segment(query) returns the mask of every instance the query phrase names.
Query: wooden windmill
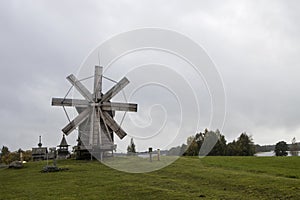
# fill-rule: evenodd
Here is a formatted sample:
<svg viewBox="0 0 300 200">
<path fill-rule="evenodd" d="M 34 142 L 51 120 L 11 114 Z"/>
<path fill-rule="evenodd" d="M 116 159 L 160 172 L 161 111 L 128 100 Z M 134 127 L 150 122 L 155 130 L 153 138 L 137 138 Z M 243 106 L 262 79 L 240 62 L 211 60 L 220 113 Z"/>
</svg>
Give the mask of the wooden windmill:
<svg viewBox="0 0 300 200">
<path fill-rule="evenodd" d="M 72 74 L 67 77 L 67 79 L 77 90 L 85 99 L 82 99 L 52 98 L 52 106 L 71 106 L 75 107 L 79 115 L 67 124 L 62 130 L 64 134 L 68 135 L 78 127 L 78 144 L 75 150 L 77 151 L 77 158 L 81 159 L 86 158 L 91 152 L 94 157 L 100 156 L 101 160 L 104 152 L 113 152 L 115 147 L 114 142 L 113 131 L 121 139 L 125 137 L 127 134 L 113 118 L 114 116 L 114 111 L 128 111 L 137 112 L 137 104 L 127 103 L 118 103 L 110 102 L 110 100 L 124 88 L 129 82 L 125 76 L 103 95 L 102 90 L 102 74 L 103 68 L 99 66 L 95 66 L 94 83 L 94 89 L 92 93 Z"/>
</svg>

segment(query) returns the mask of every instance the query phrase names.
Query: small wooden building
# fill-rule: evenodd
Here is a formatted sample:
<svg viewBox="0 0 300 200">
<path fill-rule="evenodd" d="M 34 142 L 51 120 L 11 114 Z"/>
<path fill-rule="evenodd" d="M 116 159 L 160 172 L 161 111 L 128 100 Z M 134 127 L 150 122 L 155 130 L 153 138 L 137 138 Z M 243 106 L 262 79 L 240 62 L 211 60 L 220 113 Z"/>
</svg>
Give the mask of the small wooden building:
<svg viewBox="0 0 300 200">
<path fill-rule="evenodd" d="M 47 158 L 47 156 L 48 152 L 47 147 L 42 147 L 41 138 L 41 136 L 39 136 L 39 140 L 38 147 L 36 147 L 32 148 L 32 159 L 33 161 L 42 160 L 46 160 Z"/>
<path fill-rule="evenodd" d="M 68 149 L 68 147 L 71 145 L 68 145 L 66 139 L 65 140 L 65 136 L 63 133 L 63 137 L 61 141 L 60 145 L 58 145 L 57 154 L 57 158 L 60 159 L 66 159 L 70 154 L 70 153 Z"/>
</svg>

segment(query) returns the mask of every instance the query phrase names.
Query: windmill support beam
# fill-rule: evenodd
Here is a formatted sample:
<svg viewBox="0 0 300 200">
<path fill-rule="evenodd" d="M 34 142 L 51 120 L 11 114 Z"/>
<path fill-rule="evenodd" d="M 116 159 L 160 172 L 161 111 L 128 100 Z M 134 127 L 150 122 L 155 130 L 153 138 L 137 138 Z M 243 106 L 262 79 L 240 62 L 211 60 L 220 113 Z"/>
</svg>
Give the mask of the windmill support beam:
<svg viewBox="0 0 300 200">
<path fill-rule="evenodd" d="M 101 100 L 101 102 L 103 102 L 108 101 L 118 93 L 128 84 L 129 84 L 129 80 L 125 77 L 123 78 L 114 86 L 107 92 L 104 94 Z"/>
<path fill-rule="evenodd" d="M 87 100 L 76 99 L 72 99 L 56 98 L 52 98 L 52 102 L 51 105 L 54 106 L 68 106 L 72 107 L 70 106 L 81 107 L 86 107 L 90 104 L 89 103 Z"/>
<path fill-rule="evenodd" d="M 120 139 L 124 138 L 127 134 L 126 133 L 116 122 L 107 112 L 103 112 L 103 119 L 104 121 L 113 131 L 114 132 L 118 135 Z"/>
<path fill-rule="evenodd" d="M 102 82 L 102 77 L 103 67 L 99 66 L 95 66 L 95 70 L 94 85 L 94 96 L 96 102 L 97 100 L 101 98 Z"/>
<path fill-rule="evenodd" d="M 78 116 L 62 129 L 63 132 L 67 135 L 68 135 L 78 126 L 86 119 L 87 119 L 91 110 L 90 108 L 86 108 L 83 112 L 81 112 Z"/>
<path fill-rule="evenodd" d="M 67 79 L 79 92 L 81 95 L 85 97 L 85 99 L 91 102 L 93 101 L 92 95 L 84 85 L 72 74 L 68 76 Z"/>
<path fill-rule="evenodd" d="M 110 111 L 114 110 L 119 111 L 124 111 L 137 112 L 137 104 L 127 103 L 117 103 L 107 102 L 103 102 L 102 105 L 102 110 L 106 111 Z"/>
</svg>

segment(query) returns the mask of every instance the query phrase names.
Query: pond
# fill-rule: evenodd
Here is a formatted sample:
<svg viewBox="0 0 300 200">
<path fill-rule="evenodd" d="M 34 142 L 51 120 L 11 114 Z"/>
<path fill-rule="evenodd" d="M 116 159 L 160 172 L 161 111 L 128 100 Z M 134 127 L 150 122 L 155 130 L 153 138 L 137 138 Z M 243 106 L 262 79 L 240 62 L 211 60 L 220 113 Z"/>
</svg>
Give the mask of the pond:
<svg viewBox="0 0 300 200">
<path fill-rule="evenodd" d="M 261 157 L 264 156 L 275 156 L 275 155 L 274 151 L 270 151 L 268 152 L 260 152 L 255 154 L 255 156 Z M 291 154 L 289 150 L 288 152 L 288 156 L 291 156 Z"/>
</svg>

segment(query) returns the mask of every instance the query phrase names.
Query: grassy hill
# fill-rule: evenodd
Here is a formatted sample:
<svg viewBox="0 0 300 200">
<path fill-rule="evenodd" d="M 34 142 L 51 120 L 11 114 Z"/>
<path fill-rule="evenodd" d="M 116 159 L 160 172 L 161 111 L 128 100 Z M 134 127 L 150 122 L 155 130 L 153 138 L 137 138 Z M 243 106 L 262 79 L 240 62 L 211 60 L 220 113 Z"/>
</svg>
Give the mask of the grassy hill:
<svg viewBox="0 0 300 200">
<path fill-rule="evenodd" d="M 58 161 L 59 167 L 66 167 L 70 170 L 53 173 L 41 173 L 39 172 L 47 162 L 33 162 L 27 163 L 23 169 L 16 170 L 12 169 L 0 169 L 0 199 L 60 199 L 64 200 L 79 199 L 166 199 L 299 199 L 300 193 L 300 157 L 207 157 L 200 159 L 197 157 L 182 157 L 171 165 L 158 171 L 148 173 L 138 174 L 127 173 L 114 170 L 96 161 L 82 161 L 70 160 Z"/>
</svg>

